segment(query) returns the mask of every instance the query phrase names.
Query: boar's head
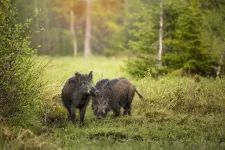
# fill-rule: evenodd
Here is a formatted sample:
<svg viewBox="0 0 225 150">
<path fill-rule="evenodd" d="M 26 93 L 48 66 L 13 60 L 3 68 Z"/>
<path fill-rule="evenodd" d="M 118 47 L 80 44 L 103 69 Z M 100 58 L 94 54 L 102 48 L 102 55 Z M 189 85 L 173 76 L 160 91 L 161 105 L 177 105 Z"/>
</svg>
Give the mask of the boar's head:
<svg viewBox="0 0 225 150">
<path fill-rule="evenodd" d="M 93 83 L 92 78 L 92 71 L 87 75 L 81 75 L 80 73 L 76 72 L 75 75 L 76 80 L 78 80 L 81 84 L 79 89 L 82 94 L 88 95 L 92 95 L 97 96 L 100 92 L 98 91 Z"/>
<path fill-rule="evenodd" d="M 105 97 L 98 96 L 98 100 L 97 98 L 94 108 L 94 112 L 96 116 L 98 119 L 105 118 L 106 115 L 109 109 L 108 101 L 110 100 L 103 98 Z"/>
</svg>

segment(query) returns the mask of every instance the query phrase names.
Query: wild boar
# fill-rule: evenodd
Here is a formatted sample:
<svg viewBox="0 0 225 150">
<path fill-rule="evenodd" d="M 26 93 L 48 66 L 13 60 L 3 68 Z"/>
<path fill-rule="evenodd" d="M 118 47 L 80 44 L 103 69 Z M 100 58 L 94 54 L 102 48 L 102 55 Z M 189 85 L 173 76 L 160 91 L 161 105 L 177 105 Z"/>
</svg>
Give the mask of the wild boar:
<svg viewBox="0 0 225 150">
<path fill-rule="evenodd" d="M 101 118 L 105 117 L 110 110 L 112 110 L 115 116 L 116 117 L 120 115 L 120 109 L 122 108 L 124 109 L 123 116 L 127 115 L 131 115 L 131 106 L 133 98 L 136 92 L 141 100 L 144 97 L 137 91 L 136 87 L 125 78 L 120 78 L 118 79 L 114 79 L 109 81 L 105 84 L 104 84 L 100 90 L 100 94 L 96 96 L 93 97 L 94 106 L 92 108 L 94 113 L 97 118 Z"/>
<path fill-rule="evenodd" d="M 63 88 L 62 91 L 61 95 L 62 101 L 64 105 L 68 111 L 69 116 L 69 120 L 70 120 L 74 123 L 76 119 L 76 108 L 79 108 L 80 122 L 83 123 L 86 110 L 86 108 L 90 100 L 90 97 L 94 95 L 96 96 L 100 93 L 99 92 L 93 84 L 92 78 L 93 78 L 92 74 L 92 70 L 89 74 L 81 74 L 77 72 L 75 74 L 75 76 L 74 76 L 69 79 L 68 79 Z"/>
<path fill-rule="evenodd" d="M 98 91 L 99 90 L 100 91 L 102 87 L 110 81 L 109 79 L 103 79 L 99 81 L 96 83 L 96 87 Z M 92 109 L 94 114 L 97 115 L 97 104 L 98 104 L 96 100 L 96 98 L 92 98 Z"/>
</svg>

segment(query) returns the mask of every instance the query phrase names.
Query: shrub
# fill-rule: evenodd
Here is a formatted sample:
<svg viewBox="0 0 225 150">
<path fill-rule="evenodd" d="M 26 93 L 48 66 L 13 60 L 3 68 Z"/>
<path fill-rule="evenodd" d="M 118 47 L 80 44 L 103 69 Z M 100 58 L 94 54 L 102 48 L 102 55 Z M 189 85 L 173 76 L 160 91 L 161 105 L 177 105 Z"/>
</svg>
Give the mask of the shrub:
<svg viewBox="0 0 225 150">
<path fill-rule="evenodd" d="M 0 39 L 0 101 L 1 107 L 0 112 L 0 116 L 12 119 L 18 124 L 23 125 L 36 124 L 35 119 L 37 122 L 37 112 L 39 108 L 40 104 L 40 95 L 42 84 L 41 86 L 40 77 L 41 67 L 38 67 L 35 60 L 36 50 L 29 47 L 30 41 L 30 37 L 24 35 L 24 33 L 29 31 L 29 23 L 31 22 L 31 18 L 24 23 L 17 23 L 16 11 L 9 10 L 5 18 L 0 21 L 0 33 L 1 31 Z"/>
</svg>

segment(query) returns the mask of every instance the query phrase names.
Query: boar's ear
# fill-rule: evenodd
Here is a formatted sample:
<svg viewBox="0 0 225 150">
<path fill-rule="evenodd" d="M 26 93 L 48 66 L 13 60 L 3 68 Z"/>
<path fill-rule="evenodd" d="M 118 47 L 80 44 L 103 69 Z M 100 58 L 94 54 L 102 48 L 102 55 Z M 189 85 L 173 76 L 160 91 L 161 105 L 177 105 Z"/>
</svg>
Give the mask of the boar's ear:
<svg viewBox="0 0 225 150">
<path fill-rule="evenodd" d="M 75 72 L 75 76 L 80 76 L 82 75 L 78 72 Z"/>
<path fill-rule="evenodd" d="M 79 81 L 81 77 L 81 74 L 77 72 L 75 72 L 75 76 Z"/>
<path fill-rule="evenodd" d="M 108 101 L 104 101 L 103 104 L 106 105 Z"/>
<path fill-rule="evenodd" d="M 92 74 L 93 71 L 90 71 L 89 76 L 92 80 L 93 75 Z"/>
</svg>

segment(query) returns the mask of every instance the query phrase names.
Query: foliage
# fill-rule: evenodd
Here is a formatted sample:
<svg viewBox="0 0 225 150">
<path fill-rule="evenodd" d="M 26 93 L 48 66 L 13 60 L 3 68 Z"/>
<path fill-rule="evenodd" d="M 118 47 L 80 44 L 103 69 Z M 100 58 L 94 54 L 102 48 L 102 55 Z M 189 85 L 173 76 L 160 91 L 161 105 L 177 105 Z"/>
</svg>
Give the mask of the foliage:
<svg viewBox="0 0 225 150">
<path fill-rule="evenodd" d="M 202 0 L 202 5 L 201 7 L 204 14 L 204 20 L 203 25 L 205 29 L 205 31 L 203 37 L 206 42 L 210 44 L 209 50 L 212 51 L 218 55 L 220 59 L 224 57 L 225 47 L 224 43 L 225 37 L 224 31 L 225 31 L 224 25 L 225 15 L 224 6 L 225 8 L 225 2 L 221 0 L 219 0 L 215 3 L 208 1 Z M 224 66 L 225 62 L 224 58 L 223 60 L 219 61 L 219 65 L 221 65 L 221 72 L 220 76 L 223 76 L 225 72 L 225 68 Z"/>
<path fill-rule="evenodd" d="M 190 3 L 187 7 L 187 4 L 174 3 L 170 5 L 165 9 L 164 8 L 165 14 L 165 18 L 172 18 L 170 19 L 165 19 L 165 23 L 166 25 L 165 30 L 166 34 L 164 37 L 165 49 L 165 53 L 163 59 L 163 63 L 165 67 L 174 69 L 178 69 L 182 68 L 185 74 L 199 74 L 203 76 L 212 76 L 214 72 L 214 77 L 216 73 L 213 67 L 217 65 L 216 60 L 213 56 L 213 52 L 209 52 L 206 44 L 202 38 L 203 26 L 202 28 L 203 17 L 200 8 L 200 3 L 196 2 L 194 3 Z M 169 31 L 169 33 L 166 32 Z"/>
<path fill-rule="evenodd" d="M 91 41 L 91 47 L 94 54 L 109 56 L 124 54 L 128 54 L 132 56 L 127 63 L 127 72 L 130 72 L 132 75 L 142 77 L 149 75 L 156 76 L 169 73 L 176 70 L 182 70 L 183 74 L 199 74 L 203 76 L 214 76 L 218 70 L 219 66 L 222 66 L 222 75 L 224 72 L 224 60 L 221 56 L 224 52 L 224 8 L 225 6 L 223 0 L 218 0 L 214 2 L 203 0 L 199 1 L 193 0 L 179 0 L 175 1 L 167 0 L 163 1 L 164 16 L 163 39 L 163 67 L 159 69 L 157 60 L 159 25 L 159 1 L 151 0 L 131 0 L 127 1 L 97 0 L 91 3 L 92 10 L 91 15 L 92 25 L 91 30 L 92 34 Z M 18 8 L 20 13 L 20 20 L 25 20 L 32 16 L 36 16 L 34 21 L 31 26 L 32 34 L 31 46 L 36 47 L 40 45 L 38 50 L 38 54 L 43 55 L 72 55 L 73 49 L 72 37 L 70 31 L 70 11 L 74 11 L 75 19 L 74 29 L 75 29 L 78 48 L 78 53 L 82 55 L 84 46 L 85 20 L 85 15 L 86 5 L 85 1 L 77 0 L 72 1 L 68 0 L 63 1 L 57 0 L 54 1 L 50 0 L 33 1 L 25 0 L 12 0 L 12 5 Z M 143 72 L 148 72 L 145 76 Z M 141 66 L 137 67 L 140 62 Z"/>
<path fill-rule="evenodd" d="M 0 0 L 0 19 L 4 19 L 5 17 L 5 11 L 9 8 L 10 4 L 10 1 L 8 0 Z"/>
<path fill-rule="evenodd" d="M 76 34 L 77 43 L 78 49 L 78 53 L 82 55 L 84 47 L 85 29 L 86 1 L 80 0 L 66 0 L 62 1 L 58 0 L 39 0 L 35 1 L 25 0 L 12 0 L 12 6 L 18 8 L 20 16 L 20 21 L 23 21 L 35 15 L 35 19 L 31 26 L 32 36 L 31 34 L 32 40 L 31 46 L 41 46 L 38 50 L 38 55 L 58 55 L 62 56 L 67 55 L 73 55 L 73 39 L 72 35 L 70 31 L 70 11 L 74 11 L 74 27 Z M 93 54 L 110 55 L 114 55 L 120 53 L 123 49 L 124 43 L 124 22 L 125 18 L 124 5 L 124 1 L 104 0 L 91 1 L 91 32 L 92 36 L 91 41 L 91 47 Z M 23 4 L 26 3 L 26 6 Z"/>
<path fill-rule="evenodd" d="M 121 52 L 125 49 L 123 49 L 125 42 L 125 38 L 124 34 L 125 28 L 125 13 L 124 9 L 125 5 L 125 1 L 119 1 L 109 0 L 107 1 L 103 0 L 99 0 L 93 3 L 92 4 L 92 34 L 94 38 L 92 40 L 92 47 L 94 51 L 98 54 L 106 55 L 107 56 L 111 56 L 121 54 Z"/>
<path fill-rule="evenodd" d="M 41 94 L 40 73 L 41 69 L 36 66 L 36 62 L 35 57 L 36 54 L 34 49 L 30 48 L 30 39 L 28 36 L 24 36 L 24 33 L 28 30 L 29 24 L 31 20 L 28 20 L 24 23 L 16 23 L 16 12 L 12 10 L 9 10 L 6 15 L 5 19 L 0 21 L 0 29 L 1 33 L 0 38 L 0 85 L 0 101 L 1 105 L 0 116 L 5 117 L 12 120 L 19 125 L 37 125 L 38 120 L 37 111 L 40 111 L 40 98 Z"/>
<path fill-rule="evenodd" d="M 152 64 L 155 64 L 154 58 L 150 59 L 148 58 L 150 57 L 143 56 L 142 57 L 134 59 L 130 59 L 126 60 L 126 67 L 125 67 L 122 69 L 130 74 L 130 75 L 138 77 L 138 78 L 142 78 L 146 76 L 150 76 L 155 77 L 157 76 L 157 70 L 156 70 L 154 65 Z"/>
<path fill-rule="evenodd" d="M 222 40 L 218 40 L 216 48 L 210 40 L 212 39 L 224 37 L 219 33 L 223 33 L 219 26 L 215 26 L 221 24 L 217 22 L 214 26 L 219 31 L 217 33 L 212 31 L 213 27 L 208 24 L 210 20 L 207 19 L 212 12 L 206 11 L 202 8 L 202 3 L 194 0 L 186 1 L 180 0 L 176 1 L 164 2 L 163 10 L 164 14 L 163 39 L 163 56 L 162 60 L 163 64 L 163 68 L 158 68 L 158 63 L 156 58 L 158 51 L 159 15 L 159 2 L 151 3 L 151 5 L 147 2 L 143 2 L 144 5 L 141 11 L 134 16 L 134 26 L 129 30 L 132 38 L 129 42 L 129 47 L 135 54 L 134 58 L 132 62 L 128 61 L 126 69 L 131 75 L 144 77 L 149 75 L 156 76 L 169 73 L 173 71 L 182 69 L 182 75 L 198 74 L 202 76 L 216 76 L 218 66 L 223 64 L 219 64 L 220 56 L 223 50 L 221 47 L 223 47 Z M 222 17 L 221 11 L 218 15 Z M 223 8 L 221 3 L 220 7 Z M 202 12 L 209 12 L 205 13 Z"/>
<path fill-rule="evenodd" d="M 154 5 L 150 7 L 152 9 L 149 9 L 148 5 L 141 4 L 143 5 L 139 6 L 141 11 L 138 12 L 133 15 L 134 18 L 132 19 L 134 23 L 133 22 L 130 28 L 129 33 L 131 38 L 132 39 L 128 41 L 128 47 L 132 50 L 130 51 L 134 52 L 132 58 L 127 61 L 127 65 L 124 69 L 132 75 L 134 76 L 143 77 L 147 75 L 155 75 L 154 71 L 156 70 L 156 63 L 157 45 L 158 31 L 156 30 L 152 30 L 153 28 L 157 28 L 158 26 L 157 21 L 160 19 L 156 19 L 154 15 L 158 15 L 157 14 L 158 9 L 155 9 Z"/>
</svg>

